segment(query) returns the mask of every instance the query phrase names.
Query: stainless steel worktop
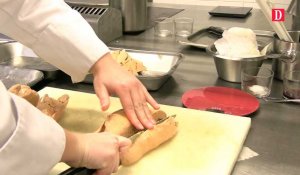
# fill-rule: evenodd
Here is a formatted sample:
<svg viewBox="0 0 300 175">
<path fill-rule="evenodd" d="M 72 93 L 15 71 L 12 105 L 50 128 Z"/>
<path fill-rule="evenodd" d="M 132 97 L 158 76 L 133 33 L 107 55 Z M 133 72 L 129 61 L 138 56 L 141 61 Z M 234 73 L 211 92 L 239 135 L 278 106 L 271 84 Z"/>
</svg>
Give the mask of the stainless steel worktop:
<svg viewBox="0 0 300 175">
<path fill-rule="evenodd" d="M 250 148 L 259 154 L 259 156 L 243 161 L 237 162 L 232 174 L 237 175 L 264 175 L 268 174 L 281 175 L 294 175 L 299 174 L 300 170 L 300 104 L 268 103 L 260 100 L 260 108 L 256 113 L 249 115 L 252 119 L 252 124 L 250 132 L 245 142 L 245 146 Z M 212 57 L 208 56 L 205 51 L 200 49 L 186 46 L 182 46 L 178 44 L 175 37 L 165 38 L 154 37 L 153 27 L 143 33 L 132 35 L 125 35 L 119 39 L 108 44 L 109 46 L 136 49 L 180 52 L 185 55 L 185 59 L 177 69 L 169 80 L 157 91 L 150 92 L 159 103 L 164 104 L 178 106 L 182 106 L 181 97 L 186 90 L 206 86 L 224 86 L 236 88 L 240 89 L 240 84 L 226 82 L 218 78 Z M 182 8 L 186 9 L 175 16 L 189 16 L 195 19 L 194 31 L 210 26 L 232 27 L 234 26 L 247 27 L 258 30 L 272 30 L 262 13 L 258 10 L 253 10 L 251 16 L 243 19 L 233 18 L 222 18 L 210 17 L 208 12 L 212 7 L 189 6 L 175 5 L 164 5 L 162 7 Z M 54 81 L 43 82 L 34 87 L 37 89 L 47 86 L 90 92 L 94 92 L 93 87 L 89 84 L 82 83 L 73 85 L 68 77 L 64 77 Z M 275 79 L 273 84 L 271 96 L 281 96 L 282 92 L 282 82 Z M 286 19 L 287 28 L 291 28 L 290 19 Z M 263 66 L 270 66 L 270 61 L 267 61 Z M 162 5 L 153 4 L 153 6 L 162 6 Z"/>
</svg>

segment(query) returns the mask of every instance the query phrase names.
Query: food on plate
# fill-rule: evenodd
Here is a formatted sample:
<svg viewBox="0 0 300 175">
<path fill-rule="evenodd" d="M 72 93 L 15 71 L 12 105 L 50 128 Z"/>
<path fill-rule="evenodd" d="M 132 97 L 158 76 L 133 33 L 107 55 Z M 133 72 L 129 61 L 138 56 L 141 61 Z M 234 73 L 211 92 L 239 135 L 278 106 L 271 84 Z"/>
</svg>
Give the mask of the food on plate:
<svg viewBox="0 0 300 175">
<path fill-rule="evenodd" d="M 126 137 L 129 137 L 138 132 L 138 131 L 130 122 L 127 118 L 125 113 L 123 109 L 121 109 L 109 115 L 104 123 L 101 128 L 100 131 L 109 132 Z M 161 119 L 166 118 L 166 113 L 160 110 L 154 110 L 152 111 L 151 111 L 153 118 L 153 119 L 157 121 Z"/>
<path fill-rule="evenodd" d="M 214 44 L 220 56 L 225 56 L 226 58 L 230 58 L 234 59 L 238 58 L 242 58 L 257 57 L 262 55 L 258 49 L 258 46 L 256 38 L 256 34 L 252 30 L 248 28 L 233 27 L 229 29 L 224 31 L 221 39 L 218 39 Z"/>
<path fill-rule="evenodd" d="M 47 94 L 43 96 L 38 103 L 37 106 L 38 109 L 45 114 L 51 117 L 55 120 L 58 121 L 62 115 L 67 105 L 69 100 L 69 96 L 65 94 L 66 95 L 63 95 L 56 100 L 56 99 L 49 97 Z"/>
<path fill-rule="evenodd" d="M 14 85 L 10 88 L 9 89 L 10 92 L 25 99 L 26 100 L 34 106 L 36 106 L 39 100 L 39 95 L 36 91 L 32 90 L 29 86 L 25 85 L 17 84 L 15 85 Z"/>
<path fill-rule="evenodd" d="M 120 50 L 112 51 L 111 53 L 112 57 L 124 68 L 128 71 L 135 75 L 139 75 L 137 74 L 139 73 L 146 70 L 146 68 L 141 61 L 134 59 L 123 49 L 124 50 Z"/>
<path fill-rule="evenodd" d="M 158 147 L 162 144 L 175 136 L 177 132 L 177 124 L 174 117 L 169 117 L 164 121 L 154 126 L 154 128 L 150 130 L 147 130 L 142 133 L 135 139 L 130 147 L 122 153 L 120 157 L 121 161 L 122 166 L 127 166 L 131 165 L 135 163 L 143 157 L 144 155 Z"/>
<path fill-rule="evenodd" d="M 151 111 L 154 120 L 158 122 L 153 129 L 142 131 L 138 131 L 130 122 L 127 118 L 123 109 L 122 109 L 115 112 L 108 116 L 101 129 L 102 132 L 109 132 L 131 138 L 133 140 L 133 144 L 126 150 L 124 152 L 121 156 L 121 164 L 124 166 L 128 166 L 136 162 L 142 158 L 145 154 L 156 148 L 163 143 L 175 136 L 177 132 L 177 124 L 174 117 L 168 117 L 164 111 L 160 110 L 155 110 Z M 134 135 L 138 133 L 138 136 Z"/>
</svg>

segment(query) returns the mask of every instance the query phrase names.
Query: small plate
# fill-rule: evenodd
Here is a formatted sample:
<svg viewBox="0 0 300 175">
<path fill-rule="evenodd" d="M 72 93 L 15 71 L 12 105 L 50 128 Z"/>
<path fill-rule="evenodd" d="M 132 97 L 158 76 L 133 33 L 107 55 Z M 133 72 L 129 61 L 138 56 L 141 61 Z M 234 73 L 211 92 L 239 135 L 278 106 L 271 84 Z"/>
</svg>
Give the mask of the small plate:
<svg viewBox="0 0 300 175">
<path fill-rule="evenodd" d="M 259 101 L 253 96 L 247 93 L 237 89 L 225 87 L 201 87 L 203 88 L 189 90 L 183 94 L 182 98 L 182 102 L 184 106 L 188 108 L 195 109 L 211 111 L 219 112 L 227 114 L 243 116 L 248 115 L 256 111 L 259 107 Z"/>
</svg>

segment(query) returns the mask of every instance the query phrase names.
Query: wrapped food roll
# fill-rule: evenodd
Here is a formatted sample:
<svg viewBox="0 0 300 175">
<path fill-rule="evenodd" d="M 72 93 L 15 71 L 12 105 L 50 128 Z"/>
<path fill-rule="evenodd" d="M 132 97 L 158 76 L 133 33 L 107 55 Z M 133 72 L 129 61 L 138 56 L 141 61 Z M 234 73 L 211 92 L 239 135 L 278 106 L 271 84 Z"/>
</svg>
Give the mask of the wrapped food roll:
<svg viewBox="0 0 300 175">
<path fill-rule="evenodd" d="M 36 106 L 39 100 L 39 95 L 36 91 L 32 90 L 29 86 L 25 85 L 18 84 L 14 85 L 10 88 L 9 87 L 9 92 L 10 92 L 25 99 L 26 100 L 34 106 Z"/>
<path fill-rule="evenodd" d="M 46 94 L 40 100 L 37 105 L 38 110 L 39 109 L 45 114 L 51 117 L 55 120 L 58 121 L 61 117 L 67 105 L 69 100 L 69 96 L 68 95 L 64 95 L 58 98 L 57 100 L 50 97 Z"/>
<path fill-rule="evenodd" d="M 106 132 L 110 132 L 116 134 L 121 135 L 125 137 L 130 137 L 139 132 L 138 136 L 133 140 L 133 144 L 126 150 L 122 154 L 120 158 L 122 166 L 127 166 L 132 164 L 136 162 L 141 159 L 144 155 L 160 146 L 162 144 L 170 139 L 176 135 L 177 131 L 177 124 L 175 121 L 174 117 L 168 117 L 164 111 L 160 110 L 155 110 L 151 111 L 153 119 L 159 123 L 152 129 L 143 131 L 138 131 L 130 122 L 126 116 L 124 110 L 122 109 L 115 112 L 108 116 L 102 127 L 100 131 Z"/>
<path fill-rule="evenodd" d="M 127 166 L 131 165 L 135 163 L 143 157 L 144 155 L 160 146 L 162 144 L 175 136 L 177 132 L 177 122 L 176 124 L 174 117 L 170 117 L 164 121 L 163 122 L 156 125 L 155 125 L 153 129 L 147 130 L 142 133 L 137 137 L 129 148 L 122 153 L 120 159 L 121 159 L 121 163 L 123 166 Z"/>
<path fill-rule="evenodd" d="M 109 132 L 126 137 L 129 137 L 139 131 L 130 123 L 130 122 L 127 118 L 125 113 L 123 109 L 121 109 L 109 115 L 104 123 L 100 129 L 101 132 Z M 157 121 L 161 119 L 166 118 L 166 113 L 160 110 L 152 110 L 151 113 L 154 120 Z"/>
</svg>

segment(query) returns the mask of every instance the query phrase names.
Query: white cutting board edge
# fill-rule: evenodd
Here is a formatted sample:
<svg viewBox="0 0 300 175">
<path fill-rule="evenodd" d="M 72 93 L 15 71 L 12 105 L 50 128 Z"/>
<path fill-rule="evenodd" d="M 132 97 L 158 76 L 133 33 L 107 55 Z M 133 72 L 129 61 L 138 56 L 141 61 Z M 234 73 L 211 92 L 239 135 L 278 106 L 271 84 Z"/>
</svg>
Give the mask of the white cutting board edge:
<svg viewBox="0 0 300 175">
<path fill-rule="evenodd" d="M 205 175 L 214 174 L 219 175 L 226 174 L 230 174 L 234 166 L 251 125 L 251 119 L 246 117 L 233 116 L 224 114 L 220 114 L 204 111 L 195 110 L 184 108 L 165 105 L 161 105 L 161 109 L 170 115 L 177 114 L 178 127 L 179 131 L 175 138 L 146 155 L 142 160 L 130 167 L 120 167 L 119 171 L 114 175 L 151 175 L 156 174 L 171 175 L 197 175 L 201 174 Z M 40 95 L 47 94 L 52 97 L 58 97 L 64 94 L 70 94 L 70 100 L 66 110 L 67 114 L 69 109 L 82 107 L 99 112 L 99 116 L 102 117 L 116 110 L 122 108 L 118 98 L 111 97 L 111 106 L 109 110 L 104 113 L 100 111 L 99 101 L 95 94 L 86 93 L 47 87 L 38 92 Z M 57 174 L 67 168 L 67 165 L 60 163 L 52 170 L 51 175 Z M 195 123 L 204 124 L 200 127 Z M 85 102 L 89 104 L 84 105 Z"/>
</svg>

